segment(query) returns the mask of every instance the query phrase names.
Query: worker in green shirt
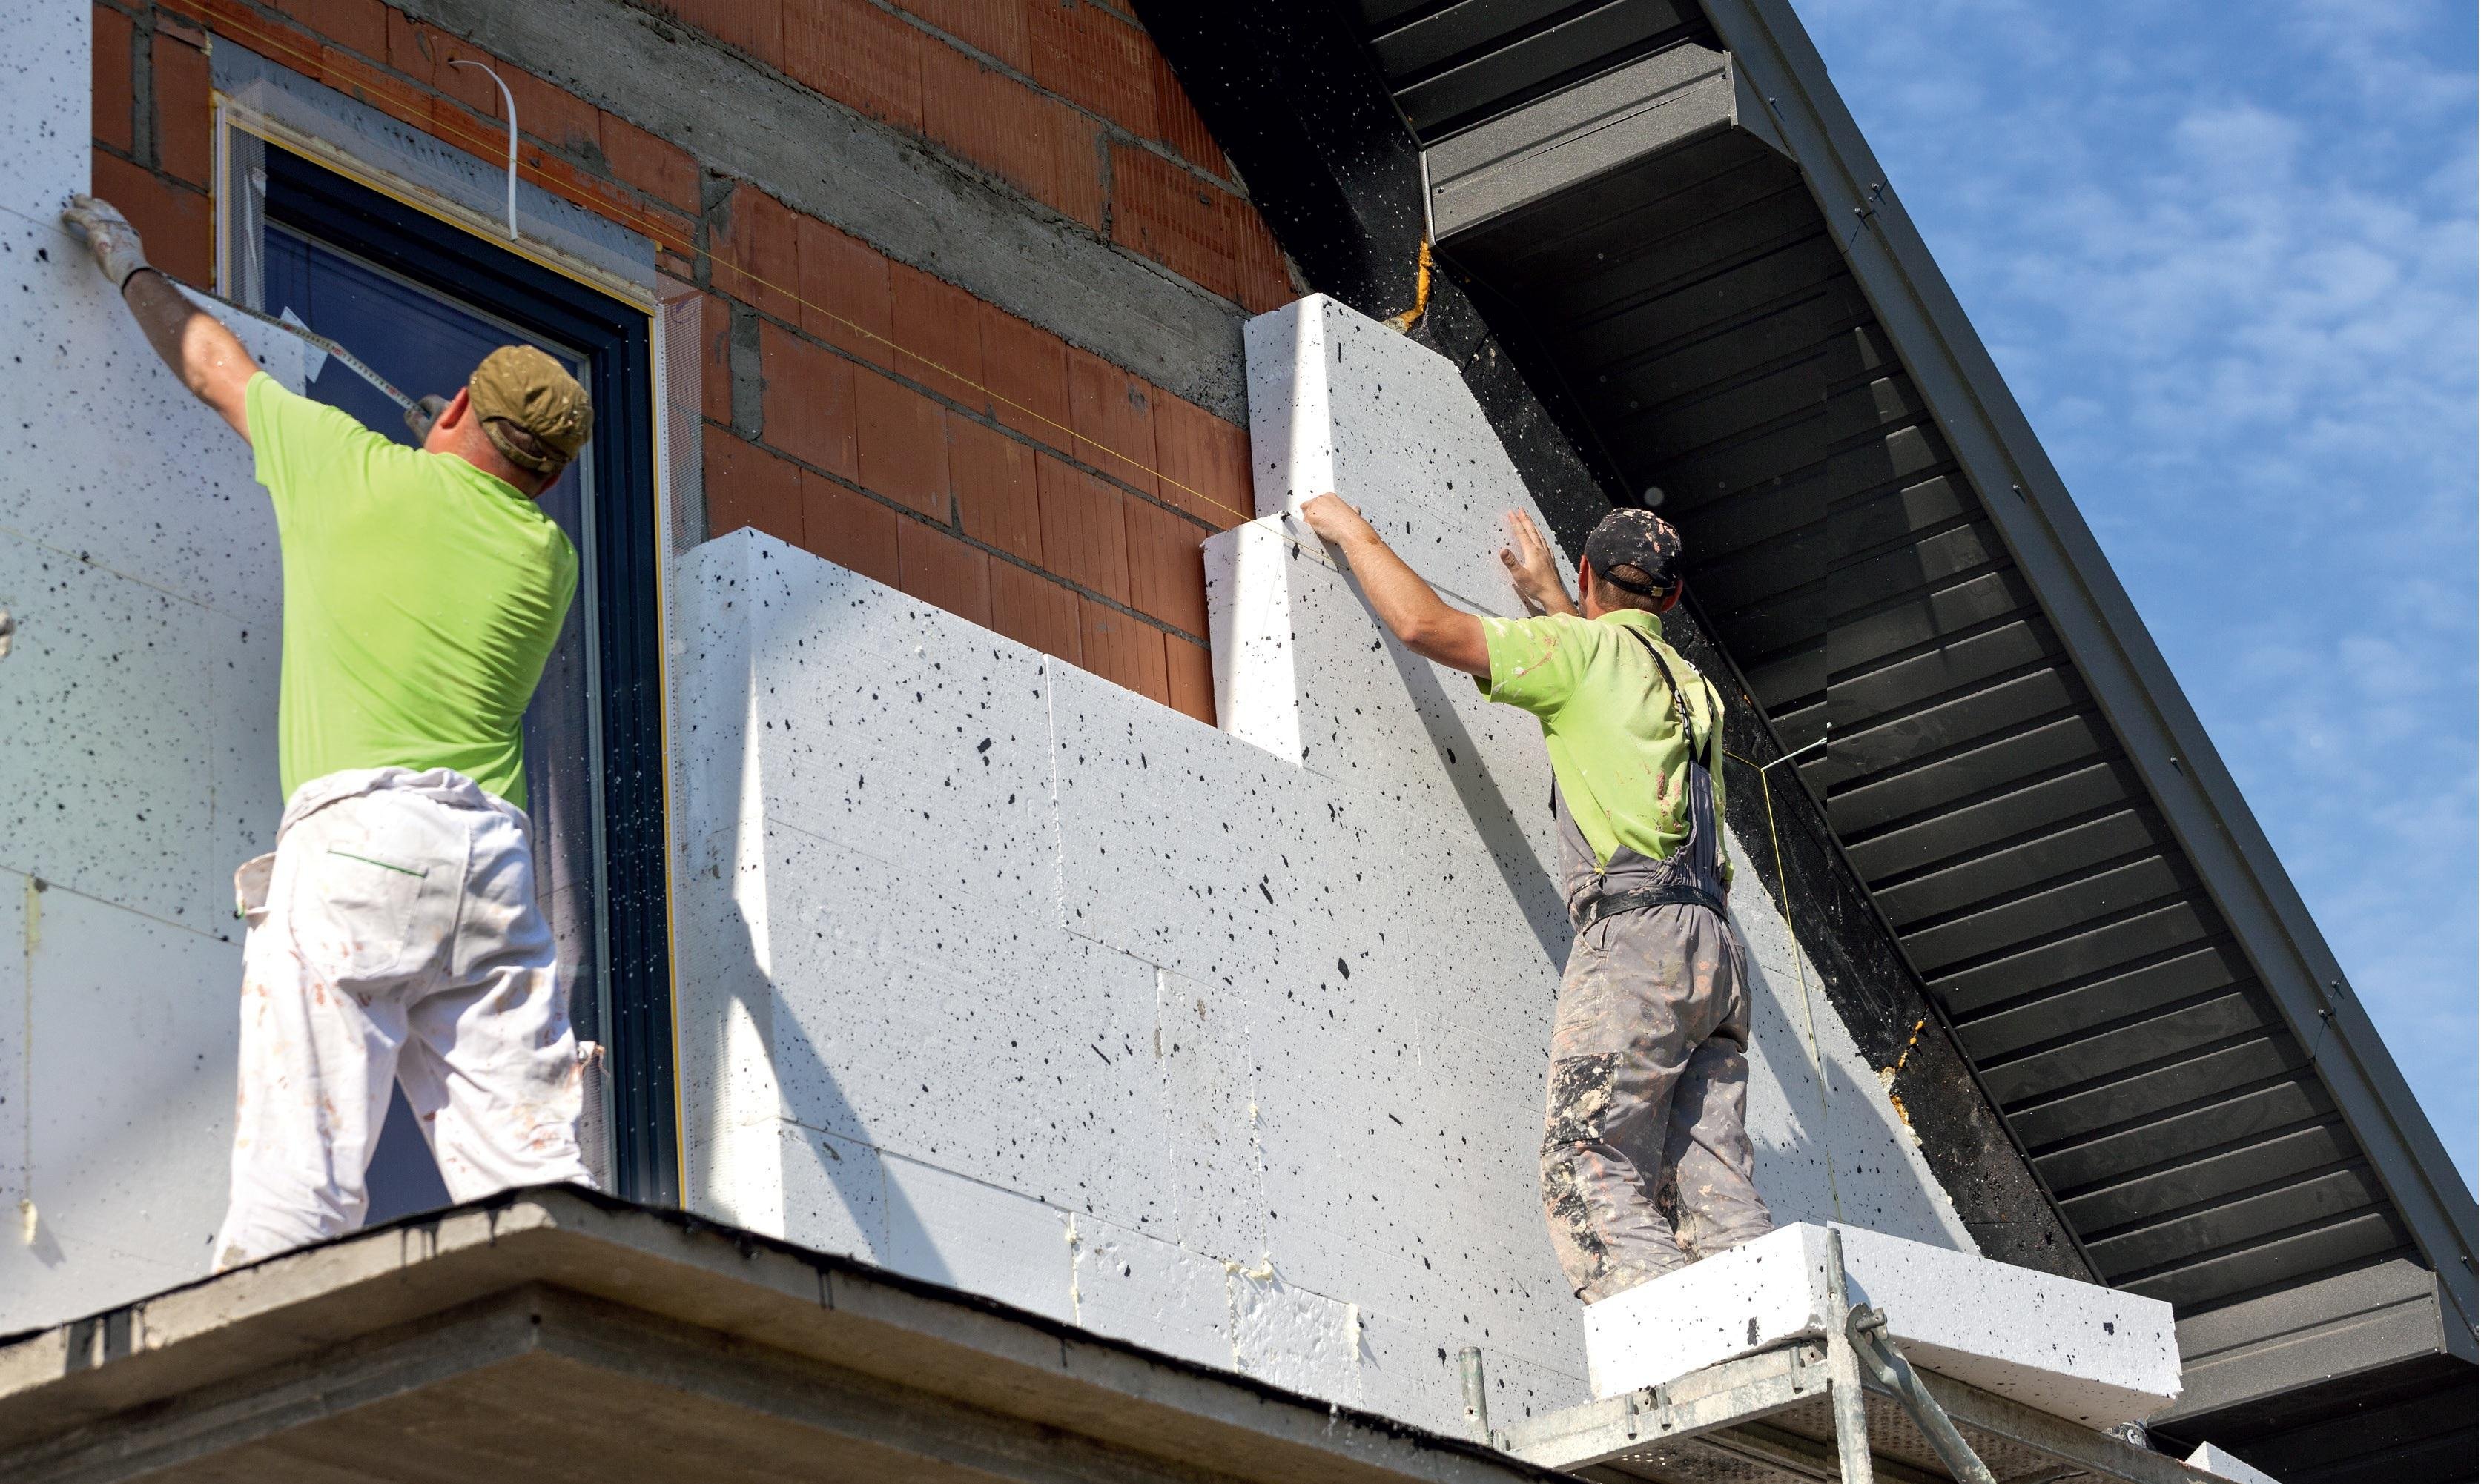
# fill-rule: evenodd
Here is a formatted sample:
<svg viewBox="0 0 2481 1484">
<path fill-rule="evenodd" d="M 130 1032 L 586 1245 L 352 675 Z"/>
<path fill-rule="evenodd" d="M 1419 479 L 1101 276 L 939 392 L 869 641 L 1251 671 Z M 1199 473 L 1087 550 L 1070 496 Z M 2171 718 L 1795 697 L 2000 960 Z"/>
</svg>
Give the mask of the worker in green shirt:
<svg viewBox="0 0 2481 1484">
<path fill-rule="evenodd" d="M 1681 540 L 1669 525 L 1643 508 L 1615 508 L 1591 533 L 1579 564 L 1581 606 L 1570 600 L 1548 546 L 1527 515 L 1510 512 L 1512 545 L 1501 554 L 1529 618 L 1483 617 L 1448 606 L 1343 499 L 1324 493 L 1302 506 L 1302 518 L 1344 556 L 1371 606 L 1396 639 L 1421 656 L 1476 676 L 1490 699 L 1525 708 L 1540 720 L 1552 764 L 1565 898 L 1576 933 L 1555 1007 L 1548 1081 L 1541 1191 L 1555 1254 L 1575 1292 L 1589 1304 L 1769 1232 L 1774 1224 L 1752 1181 L 1754 1155 L 1745 1128 L 1749 1006 L 1744 952 L 1727 920 L 1728 866 L 1720 822 L 1722 702 L 1713 687 L 1663 641 L 1660 617 L 1681 596 Z M 1676 1182 L 1676 1224 L 1657 1198 Z"/>
<path fill-rule="evenodd" d="M 578 563 L 569 540 L 535 504 L 588 438 L 592 412 L 584 389 L 542 351 L 508 346 L 489 354 L 452 402 L 425 401 L 418 451 L 393 442 L 261 374 L 236 337 L 146 265 L 138 235 L 110 205 L 80 195 L 65 213 L 168 367 L 254 449 L 257 479 L 273 495 L 284 586 L 277 752 L 285 803 L 274 849 L 236 873 L 238 904 L 247 922 L 231 1197 L 213 1259 L 218 1271 L 358 1228 L 368 1208 L 366 1174 L 395 1084 L 402 1084 L 453 1198 L 463 1201 L 513 1185 L 590 1180 L 576 1143 L 583 1066 L 529 848 L 521 721 L 574 595 Z"/>
</svg>

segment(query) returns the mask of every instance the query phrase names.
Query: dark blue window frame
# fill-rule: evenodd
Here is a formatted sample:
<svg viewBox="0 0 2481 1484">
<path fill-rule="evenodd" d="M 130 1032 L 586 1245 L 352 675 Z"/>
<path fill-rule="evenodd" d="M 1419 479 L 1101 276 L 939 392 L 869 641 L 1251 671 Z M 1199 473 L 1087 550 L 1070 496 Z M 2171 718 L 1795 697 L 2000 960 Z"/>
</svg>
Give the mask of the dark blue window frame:
<svg viewBox="0 0 2481 1484">
<path fill-rule="evenodd" d="M 649 313 L 380 194 L 278 145 L 266 152 L 267 218 L 585 355 L 597 416 L 590 465 L 596 546 L 593 569 L 582 576 L 596 597 L 599 694 L 588 697 L 600 719 L 605 940 L 609 1023 L 596 1027 L 612 1089 L 612 1178 L 617 1193 L 645 1202 L 676 1206 L 680 1200 L 668 924 L 663 703 L 652 328 Z"/>
</svg>

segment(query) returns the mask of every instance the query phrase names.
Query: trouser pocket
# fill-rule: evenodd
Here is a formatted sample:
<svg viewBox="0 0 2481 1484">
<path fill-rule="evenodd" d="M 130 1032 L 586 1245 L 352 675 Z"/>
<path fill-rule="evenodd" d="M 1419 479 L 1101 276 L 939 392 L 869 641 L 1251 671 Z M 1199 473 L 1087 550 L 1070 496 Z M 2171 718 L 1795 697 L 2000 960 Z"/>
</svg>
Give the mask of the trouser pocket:
<svg viewBox="0 0 2481 1484">
<path fill-rule="evenodd" d="M 1598 1143 L 1605 1139 L 1606 1124 L 1614 1109 L 1619 1056 L 1610 1053 L 1597 1055 L 1558 1058 L 1552 1063 L 1549 1082 L 1544 1144 L 1546 1153 L 1564 1145 Z"/>
<path fill-rule="evenodd" d="M 316 970 L 340 981 L 389 979 L 418 973 L 437 961 L 452 928 L 463 874 L 466 836 L 457 811 L 420 796 L 382 793 L 339 801 L 295 823 L 279 846 L 278 884 L 296 945 Z"/>
<path fill-rule="evenodd" d="M 234 872 L 235 915 L 250 928 L 257 928 L 266 919 L 268 902 L 276 857 L 274 852 L 268 852 L 247 861 Z"/>
</svg>

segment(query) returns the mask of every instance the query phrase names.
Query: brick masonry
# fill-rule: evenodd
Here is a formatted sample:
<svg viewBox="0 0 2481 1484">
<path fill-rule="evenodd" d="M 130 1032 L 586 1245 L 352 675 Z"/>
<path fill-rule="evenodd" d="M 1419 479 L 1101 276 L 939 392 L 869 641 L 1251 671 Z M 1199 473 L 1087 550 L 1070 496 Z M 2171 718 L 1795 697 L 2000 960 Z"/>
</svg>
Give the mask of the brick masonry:
<svg viewBox="0 0 2481 1484">
<path fill-rule="evenodd" d="M 708 534 L 750 525 L 1207 720 L 1214 719 L 1198 542 L 1251 516 L 1245 430 L 716 169 L 683 142 L 664 139 L 379 0 L 169 0 L 93 7 L 96 190 L 131 215 L 158 264 L 198 284 L 212 278 L 210 46 L 235 42 L 496 165 L 504 138 L 495 89 L 457 58 L 490 63 L 516 94 L 522 177 L 653 240 L 663 271 L 706 288 L 702 389 Z M 1081 0 L 691 0 L 644 8 L 715 46 L 944 154 L 1024 202 L 1249 313 L 1290 301 L 1297 292 L 1280 251 L 1142 27 L 1123 10 Z"/>
</svg>

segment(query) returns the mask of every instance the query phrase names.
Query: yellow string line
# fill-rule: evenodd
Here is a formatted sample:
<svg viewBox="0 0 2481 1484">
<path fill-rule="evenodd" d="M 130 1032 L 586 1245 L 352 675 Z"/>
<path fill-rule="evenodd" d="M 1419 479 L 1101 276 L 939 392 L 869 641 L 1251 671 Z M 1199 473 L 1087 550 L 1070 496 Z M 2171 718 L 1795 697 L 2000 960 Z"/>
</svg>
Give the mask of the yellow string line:
<svg viewBox="0 0 2481 1484">
<path fill-rule="evenodd" d="M 801 306 L 1026 416 L 1067 434 L 1072 443 L 1085 443 L 1135 469 L 1214 508 L 1232 513 L 1245 522 L 1256 518 L 1255 513 L 1227 504 L 1110 446 L 907 348 L 748 270 L 709 252 L 710 267 L 720 264 L 750 283 L 781 295 Z M 432 114 L 421 120 L 400 119 L 459 143 L 489 146 L 489 156 L 496 164 L 506 142 L 442 122 Z M 637 227 L 656 245 L 693 259 L 696 255 L 693 242 L 665 237 L 660 219 L 640 210 Z M 263 38 L 271 47 L 325 71 L 324 59 L 289 45 L 272 32 Z M 565 198 L 560 178 L 520 160 L 517 169 Z M 503 60 L 484 52 L 494 63 Z"/>
<path fill-rule="evenodd" d="M 1832 1145 L 1828 1085 L 1816 1030 L 1812 999 L 1806 976 L 1806 956 L 1789 914 L 1790 893 L 1783 858 L 1767 768 L 1725 748 L 1725 755 L 1757 772 L 1764 801 L 1769 836 L 1777 872 L 1778 892 L 1783 904 L 1778 912 L 1792 947 L 1820 1106 L 1820 1142 L 1825 1152 L 1831 1202 L 1838 1222 L 1844 1220 Z"/>
</svg>

